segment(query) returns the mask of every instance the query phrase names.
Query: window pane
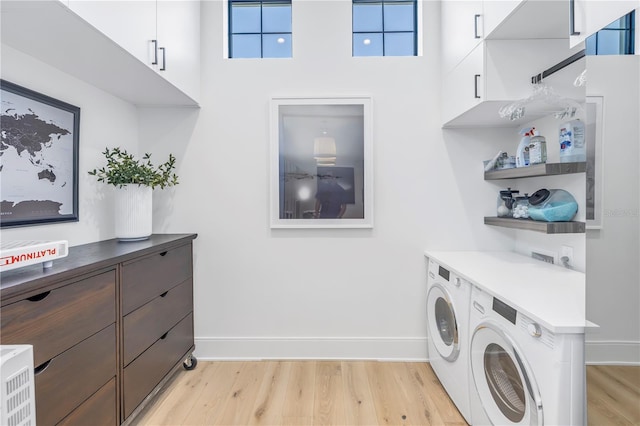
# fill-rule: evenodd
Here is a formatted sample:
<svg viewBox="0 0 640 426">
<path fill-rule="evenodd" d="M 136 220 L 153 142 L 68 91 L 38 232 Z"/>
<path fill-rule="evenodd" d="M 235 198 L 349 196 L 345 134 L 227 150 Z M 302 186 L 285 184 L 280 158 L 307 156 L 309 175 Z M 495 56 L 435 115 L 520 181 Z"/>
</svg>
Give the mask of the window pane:
<svg viewBox="0 0 640 426">
<path fill-rule="evenodd" d="M 252 35 L 232 35 L 232 42 L 231 57 L 236 58 L 261 58 L 261 36 L 258 34 Z"/>
<path fill-rule="evenodd" d="M 385 33 L 384 42 L 385 52 L 385 56 L 414 56 L 414 37 L 413 33 Z"/>
<path fill-rule="evenodd" d="M 260 4 L 251 2 L 249 3 L 236 3 L 232 4 L 231 29 L 232 33 L 260 33 L 261 30 L 260 25 Z"/>
<path fill-rule="evenodd" d="M 393 3 L 385 3 L 384 10 L 384 31 L 414 31 L 414 7 L 412 2 L 395 2 Z"/>
<path fill-rule="evenodd" d="M 353 3 L 353 32 L 382 31 L 382 3 L 368 3 L 364 4 L 360 3 Z"/>
<path fill-rule="evenodd" d="M 291 4 L 269 4 L 265 3 L 263 6 L 263 26 L 262 31 L 268 33 L 282 32 L 287 33 L 291 32 Z"/>
<path fill-rule="evenodd" d="M 291 34 L 265 34 L 263 37 L 263 58 L 284 58 L 291 57 Z"/>
<path fill-rule="evenodd" d="M 353 56 L 383 56 L 382 33 L 372 33 L 366 34 L 353 34 Z"/>
<path fill-rule="evenodd" d="M 610 30 L 606 31 L 602 31 L 598 32 L 597 45 L 597 55 L 618 55 L 624 53 L 624 46 L 622 38 L 624 37 L 624 33 L 620 31 L 615 31 Z"/>
<path fill-rule="evenodd" d="M 605 28 L 610 29 L 625 29 L 626 27 L 626 16 L 619 19 L 618 19 L 605 27 Z"/>
<path fill-rule="evenodd" d="M 596 46 L 597 34 L 594 34 L 586 38 L 585 43 L 585 54 L 588 55 L 596 55 Z"/>
</svg>

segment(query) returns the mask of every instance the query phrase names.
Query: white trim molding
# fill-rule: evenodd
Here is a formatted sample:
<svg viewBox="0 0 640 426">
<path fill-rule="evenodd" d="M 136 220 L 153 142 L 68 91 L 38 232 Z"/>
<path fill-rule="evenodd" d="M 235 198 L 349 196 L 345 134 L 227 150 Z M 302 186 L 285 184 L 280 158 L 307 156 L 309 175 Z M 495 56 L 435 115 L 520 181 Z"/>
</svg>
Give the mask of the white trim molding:
<svg viewBox="0 0 640 426">
<path fill-rule="evenodd" d="M 587 341 L 585 344 L 586 363 L 590 365 L 604 364 L 609 365 L 635 365 L 640 366 L 640 341 Z"/>
<path fill-rule="evenodd" d="M 396 338 L 392 337 L 374 338 L 351 337 L 343 338 L 289 337 L 196 337 L 195 342 L 196 349 L 194 355 L 201 360 L 251 360 L 274 359 L 355 360 L 403 361 L 422 362 L 427 362 L 427 341 L 426 337 L 410 338 Z"/>
</svg>

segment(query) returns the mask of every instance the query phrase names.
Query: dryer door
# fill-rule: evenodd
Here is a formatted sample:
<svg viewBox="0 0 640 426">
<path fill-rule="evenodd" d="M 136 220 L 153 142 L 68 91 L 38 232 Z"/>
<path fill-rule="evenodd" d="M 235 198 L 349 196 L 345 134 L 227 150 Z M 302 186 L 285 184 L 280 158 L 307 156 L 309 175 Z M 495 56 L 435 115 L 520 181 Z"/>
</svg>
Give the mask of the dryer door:
<svg viewBox="0 0 640 426">
<path fill-rule="evenodd" d="M 427 311 L 429 335 L 433 342 L 440 356 L 444 359 L 451 362 L 455 361 L 459 357 L 460 347 L 458 325 L 456 313 L 449 294 L 445 288 L 436 283 L 432 285 L 428 293 L 427 300 Z"/>
<path fill-rule="evenodd" d="M 491 322 L 485 322 L 477 327 L 473 334 L 471 342 L 471 364 L 472 378 L 483 408 L 491 423 L 497 425 L 543 425 L 542 403 L 539 391 L 534 378 L 523 354 L 518 348 L 511 336 L 499 325 Z"/>
</svg>

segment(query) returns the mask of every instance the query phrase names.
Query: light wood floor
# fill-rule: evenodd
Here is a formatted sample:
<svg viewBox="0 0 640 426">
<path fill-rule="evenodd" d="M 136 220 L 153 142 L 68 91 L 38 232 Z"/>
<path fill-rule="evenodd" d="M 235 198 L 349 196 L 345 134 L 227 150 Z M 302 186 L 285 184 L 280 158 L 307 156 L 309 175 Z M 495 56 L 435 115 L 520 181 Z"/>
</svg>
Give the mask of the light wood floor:
<svg viewBox="0 0 640 426">
<path fill-rule="evenodd" d="M 634 366 L 587 366 L 587 392 L 588 424 L 592 426 L 609 425 L 640 425 L 640 367 Z"/>
<path fill-rule="evenodd" d="M 450 400 L 427 363 L 312 361 L 266 361 L 262 362 L 199 362 L 194 371 L 181 371 L 146 413 L 142 413 L 139 425 L 396 425 L 467 425 Z"/>
<path fill-rule="evenodd" d="M 140 416 L 135 424 L 144 425 L 424 425 L 467 425 L 444 391 L 428 363 L 409 363 L 338 361 L 200 362 L 194 371 L 180 371 L 157 398 Z M 610 366 L 587 366 L 587 377 L 589 426 L 622 425 L 640 425 L 640 367 Z"/>
</svg>

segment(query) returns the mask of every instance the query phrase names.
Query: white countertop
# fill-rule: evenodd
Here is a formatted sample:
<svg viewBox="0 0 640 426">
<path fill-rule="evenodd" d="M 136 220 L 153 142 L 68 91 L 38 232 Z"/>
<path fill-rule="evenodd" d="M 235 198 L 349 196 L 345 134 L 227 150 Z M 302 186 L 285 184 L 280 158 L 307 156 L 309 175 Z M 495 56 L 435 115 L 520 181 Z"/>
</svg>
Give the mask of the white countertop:
<svg viewBox="0 0 640 426">
<path fill-rule="evenodd" d="M 595 325 L 585 319 L 585 274 L 562 267 L 545 263 L 513 252 L 449 251 L 426 251 L 424 255 L 435 261 L 452 272 L 481 288 L 511 306 L 555 333 L 584 333 L 586 327 L 591 327 Z"/>
</svg>

